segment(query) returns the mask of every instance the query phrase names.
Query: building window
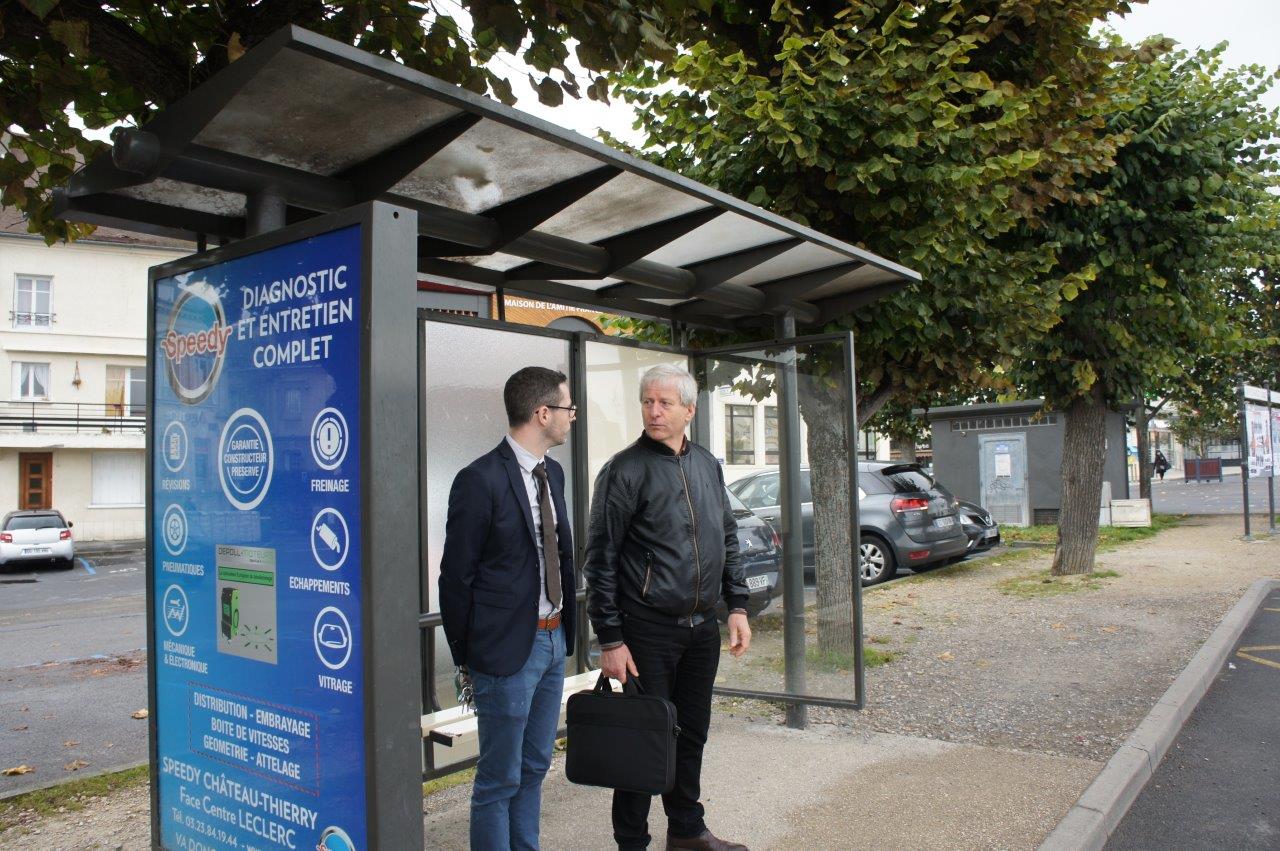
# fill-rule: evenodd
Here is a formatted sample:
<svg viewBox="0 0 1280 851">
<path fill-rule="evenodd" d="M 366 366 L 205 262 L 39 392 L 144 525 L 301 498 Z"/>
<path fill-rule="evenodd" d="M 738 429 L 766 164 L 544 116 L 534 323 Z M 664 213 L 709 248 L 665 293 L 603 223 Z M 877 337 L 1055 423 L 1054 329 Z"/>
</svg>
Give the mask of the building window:
<svg viewBox="0 0 1280 851">
<path fill-rule="evenodd" d="M 13 362 L 13 387 L 12 398 L 16 400 L 48 400 L 49 375 L 50 365 L 47 363 Z"/>
<path fill-rule="evenodd" d="M 96 506 L 133 506 L 142 505 L 144 501 L 144 482 L 145 476 L 144 453 L 136 451 L 96 452 L 92 454 L 92 504 Z"/>
<path fill-rule="evenodd" d="M 16 282 L 13 315 L 13 328 L 48 328 L 52 322 L 51 301 L 52 279 L 45 276 L 17 275 Z"/>
<path fill-rule="evenodd" d="M 778 411 L 776 406 L 764 406 L 764 440 L 765 464 L 775 465 L 779 463 L 779 432 Z"/>
<path fill-rule="evenodd" d="M 145 416 L 147 395 L 146 382 L 146 371 L 144 367 L 109 366 L 106 369 L 106 403 L 108 416 L 125 416 L 138 417 Z"/>
<path fill-rule="evenodd" d="M 726 463 L 732 465 L 755 463 L 754 430 L 754 407 L 747 405 L 726 405 Z"/>
</svg>

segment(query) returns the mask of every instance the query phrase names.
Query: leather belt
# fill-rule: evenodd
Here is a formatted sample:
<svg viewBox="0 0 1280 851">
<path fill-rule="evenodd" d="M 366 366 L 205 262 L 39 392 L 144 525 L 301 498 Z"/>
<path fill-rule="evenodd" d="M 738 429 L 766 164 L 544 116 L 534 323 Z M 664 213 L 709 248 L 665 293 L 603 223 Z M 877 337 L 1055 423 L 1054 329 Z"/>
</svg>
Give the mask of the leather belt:
<svg viewBox="0 0 1280 851">
<path fill-rule="evenodd" d="M 551 631 L 556 629 L 561 625 L 562 616 L 562 612 L 557 612 L 546 618 L 539 619 L 537 623 L 537 629 Z"/>
</svg>

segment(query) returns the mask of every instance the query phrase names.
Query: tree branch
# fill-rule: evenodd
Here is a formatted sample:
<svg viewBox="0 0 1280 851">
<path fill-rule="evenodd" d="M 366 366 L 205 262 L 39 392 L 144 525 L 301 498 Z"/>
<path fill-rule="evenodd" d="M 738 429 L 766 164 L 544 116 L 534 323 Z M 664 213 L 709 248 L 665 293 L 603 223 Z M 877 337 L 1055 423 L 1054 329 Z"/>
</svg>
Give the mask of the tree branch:
<svg viewBox="0 0 1280 851">
<path fill-rule="evenodd" d="M 874 390 L 870 396 L 863 399 L 858 411 L 857 421 L 859 430 L 863 427 L 867 421 L 880 411 L 884 406 L 900 388 L 892 379 L 886 377 L 879 387 Z"/>
<path fill-rule="evenodd" d="M 92 58 L 110 66 L 114 77 L 145 96 L 162 104 L 175 101 L 188 91 L 188 60 L 184 54 L 167 46 L 150 42 L 122 20 L 103 9 L 102 4 L 89 0 L 63 0 L 53 13 L 66 22 L 81 21 L 87 25 L 87 43 Z M 43 39 L 54 41 L 45 24 L 14 3 L 9 7 L 14 17 L 29 27 L 30 22 L 22 19 L 28 16 L 43 33 Z"/>
</svg>

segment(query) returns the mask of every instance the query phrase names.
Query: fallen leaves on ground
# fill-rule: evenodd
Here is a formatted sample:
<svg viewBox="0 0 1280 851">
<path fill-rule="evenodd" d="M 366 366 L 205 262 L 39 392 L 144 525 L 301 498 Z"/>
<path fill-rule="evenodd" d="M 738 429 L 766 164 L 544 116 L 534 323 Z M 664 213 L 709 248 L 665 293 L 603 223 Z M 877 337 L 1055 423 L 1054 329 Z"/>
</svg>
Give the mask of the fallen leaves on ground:
<svg viewBox="0 0 1280 851">
<path fill-rule="evenodd" d="M 1110 625 L 1099 628 L 1104 632 L 1109 633 L 1114 633 L 1120 630 L 1120 626 Z"/>
<path fill-rule="evenodd" d="M 6 769 L 2 772 L 4 776 L 15 776 L 24 775 L 35 771 L 35 767 L 23 764 L 12 767 Z"/>
<path fill-rule="evenodd" d="M 131 717 L 135 719 L 145 719 L 149 717 L 149 711 L 146 709 L 140 709 L 131 714 Z"/>
<path fill-rule="evenodd" d="M 69 762 L 64 765 L 64 770 L 69 772 L 76 771 L 89 765 L 89 762 L 81 759 L 77 759 Z"/>
<path fill-rule="evenodd" d="M 1050 629 L 1058 630 L 1065 629 L 1065 624 L 1060 622 L 1051 625 Z"/>
<path fill-rule="evenodd" d="M 29 725 L 23 724 L 23 725 L 12 727 L 10 731 L 18 732 L 25 731 L 29 729 Z"/>
<path fill-rule="evenodd" d="M 938 655 L 937 657 L 939 660 L 948 662 L 954 660 L 954 655 L 951 651 L 947 651 Z"/>
<path fill-rule="evenodd" d="M 63 742 L 63 748 L 70 748 L 78 746 L 80 742 L 73 740 L 68 740 Z"/>
</svg>

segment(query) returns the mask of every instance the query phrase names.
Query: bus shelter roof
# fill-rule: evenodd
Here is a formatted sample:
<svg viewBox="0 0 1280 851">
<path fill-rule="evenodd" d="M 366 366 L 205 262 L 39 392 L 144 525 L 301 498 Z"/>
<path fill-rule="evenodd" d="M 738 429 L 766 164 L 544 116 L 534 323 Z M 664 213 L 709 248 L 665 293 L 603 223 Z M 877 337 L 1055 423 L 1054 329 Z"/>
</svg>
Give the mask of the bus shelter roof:
<svg viewBox="0 0 1280 851">
<path fill-rule="evenodd" d="M 87 163 L 56 196 L 62 218 L 189 240 L 230 241 L 260 230 L 258 211 L 273 204 L 281 225 L 375 199 L 397 204 L 419 213 L 418 266 L 420 273 L 438 282 L 522 293 L 611 312 L 728 329 L 766 322 L 789 312 L 799 323 L 818 324 L 855 311 L 921 278 L 910 269 L 595 141 L 396 63 L 291 25 L 285 27 L 139 129 L 117 130 L 113 148 Z"/>
</svg>

